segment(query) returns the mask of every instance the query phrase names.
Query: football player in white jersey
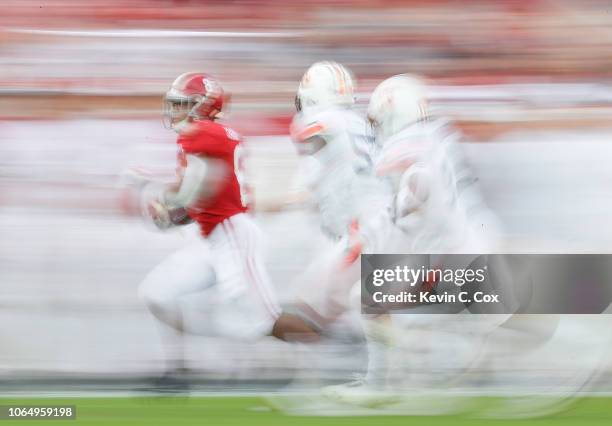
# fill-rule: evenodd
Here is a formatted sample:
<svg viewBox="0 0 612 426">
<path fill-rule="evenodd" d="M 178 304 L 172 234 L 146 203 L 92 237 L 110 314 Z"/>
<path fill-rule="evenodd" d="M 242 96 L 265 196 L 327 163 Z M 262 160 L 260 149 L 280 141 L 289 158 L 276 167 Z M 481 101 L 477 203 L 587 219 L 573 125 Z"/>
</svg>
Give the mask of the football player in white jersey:
<svg viewBox="0 0 612 426">
<path fill-rule="evenodd" d="M 298 283 L 296 310 L 297 314 L 305 317 L 318 327 L 323 327 L 347 310 L 350 289 L 356 280 L 354 270 L 359 271 L 358 257 L 361 251 L 361 243 L 357 238 L 360 221 L 374 212 L 386 207 L 389 197 L 385 185 L 372 174 L 372 155 L 375 147 L 368 135 L 365 119 L 354 111 L 354 77 L 347 68 L 335 62 L 325 61 L 313 64 L 306 72 L 300 82 L 296 97 L 296 113 L 291 126 L 291 136 L 302 161 L 303 178 L 317 206 L 322 230 L 334 244 L 312 263 Z"/>
<path fill-rule="evenodd" d="M 389 209 L 372 216 L 365 221 L 361 229 L 360 237 L 366 253 L 444 254 L 449 253 L 488 253 L 497 232 L 496 222 L 484 206 L 472 174 L 463 161 L 457 143 L 459 135 L 446 119 L 429 116 L 425 86 L 418 77 L 399 75 L 386 80 L 377 87 L 371 97 L 367 114 L 379 151 L 374 162 L 374 174 L 390 182 L 393 194 Z M 414 308 L 421 311 L 418 316 L 413 314 L 372 316 L 361 315 L 368 345 L 369 363 L 366 378 L 358 383 L 325 388 L 324 393 L 347 402 L 377 404 L 383 400 L 389 401 L 387 393 L 389 382 L 389 342 L 394 341 L 397 345 L 397 336 L 408 339 L 415 336 L 408 345 L 413 345 L 411 351 L 402 351 L 403 362 L 409 362 L 409 352 L 418 352 L 418 359 L 430 362 L 435 359 L 435 345 L 427 347 L 426 342 L 434 343 L 438 337 L 418 333 L 419 327 L 443 333 L 445 337 L 438 340 L 447 342 L 454 329 L 463 327 L 455 317 L 450 319 L 445 315 L 430 315 L 430 307 L 423 306 Z M 396 370 L 394 380 L 403 380 Z M 407 333 L 395 333 L 399 327 Z"/>
<path fill-rule="evenodd" d="M 319 208 L 322 231 L 333 240 L 337 240 L 346 234 L 350 223 L 363 209 L 364 199 L 363 194 L 368 191 L 363 185 L 371 184 L 372 158 L 373 143 L 366 133 L 365 119 L 353 110 L 354 98 L 354 78 L 348 69 L 338 63 L 325 61 L 313 64 L 304 75 L 300 83 L 296 97 L 296 113 L 291 126 L 291 135 L 296 147 L 298 154 L 302 155 L 304 178 Z"/>
<path fill-rule="evenodd" d="M 362 226 L 362 238 L 365 244 L 364 253 L 429 253 L 434 254 L 499 253 L 500 227 L 495 217 L 485 206 L 472 173 L 463 160 L 458 143 L 459 134 L 448 121 L 428 114 L 426 87 L 421 79 L 408 75 L 398 75 L 386 80 L 377 87 L 371 97 L 367 114 L 380 149 L 374 164 L 375 175 L 387 178 L 393 184 L 393 199 L 388 219 L 375 218 Z M 507 266 L 503 261 L 495 260 L 496 289 L 505 292 L 506 311 L 491 315 L 445 315 L 429 306 L 420 306 L 401 314 L 397 313 L 377 318 L 363 315 L 370 361 L 368 373 L 362 383 L 327 388 L 326 393 L 344 401 L 364 405 L 394 402 L 406 389 L 406 379 L 413 379 L 403 399 L 418 396 L 415 388 L 428 391 L 439 382 L 447 389 L 451 382 L 460 380 L 464 372 L 477 370 L 484 365 L 489 370 L 510 365 L 516 375 L 532 374 L 535 359 L 548 359 L 548 369 L 559 350 L 578 350 L 577 339 L 586 337 L 597 324 L 550 315 L 534 317 L 510 314 L 523 306 L 518 298 L 511 299 L 514 291 L 522 281 L 505 281 Z M 549 414 L 566 406 L 569 400 L 595 377 L 606 344 L 604 339 L 584 352 L 580 367 L 562 380 L 563 386 L 554 390 L 560 395 L 552 398 L 517 397 L 498 407 L 494 406 L 484 411 L 485 416 L 513 417 Z M 417 407 L 439 414 L 456 408 L 451 399 L 428 397 L 429 407 Z M 438 256 L 442 266 L 446 258 Z M 402 371 L 402 363 L 410 370 Z"/>
<path fill-rule="evenodd" d="M 374 165 L 376 175 L 387 179 L 392 184 L 394 199 L 390 210 L 391 220 L 387 223 L 400 230 L 402 237 L 398 248 L 407 253 L 477 253 L 489 247 L 496 232 L 495 221 L 484 205 L 474 177 L 464 160 L 458 144 L 460 134 L 447 119 L 429 115 L 425 87 L 420 79 L 407 75 L 399 75 L 386 80 L 378 86 L 371 96 L 367 114 L 380 150 Z M 373 252 L 383 248 L 374 237 L 369 250 Z M 390 251 L 389 241 L 385 241 L 383 250 Z"/>
</svg>

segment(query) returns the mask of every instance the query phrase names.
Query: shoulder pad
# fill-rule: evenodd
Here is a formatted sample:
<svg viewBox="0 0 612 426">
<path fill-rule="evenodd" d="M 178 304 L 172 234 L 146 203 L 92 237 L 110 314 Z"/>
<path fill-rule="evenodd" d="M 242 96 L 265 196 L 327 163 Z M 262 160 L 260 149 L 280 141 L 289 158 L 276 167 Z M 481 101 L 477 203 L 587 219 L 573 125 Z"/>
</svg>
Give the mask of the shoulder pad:
<svg viewBox="0 0 612 426">
<path fill-rule="evenodd" d="M 409 144 L 403 143 L 397 143 L 387 147 L 381 152 L 375 166 L 375 172 L 377 176 L 382 176 L 399 171 L 400 172 L 409 168 L 420 160 L 420 158 L 424 150 L 422 144 L 414 143 Z"/>
<path fill-rule="evenodd" d="M 295 116 L 292 122 L 290 129 L 292 140 L 297 143 L 303 142 L 309 138 L 324 133 L 327 127 L 323 121 L 315 114 L 306 114 L 302 113 Z"/>
</svg>

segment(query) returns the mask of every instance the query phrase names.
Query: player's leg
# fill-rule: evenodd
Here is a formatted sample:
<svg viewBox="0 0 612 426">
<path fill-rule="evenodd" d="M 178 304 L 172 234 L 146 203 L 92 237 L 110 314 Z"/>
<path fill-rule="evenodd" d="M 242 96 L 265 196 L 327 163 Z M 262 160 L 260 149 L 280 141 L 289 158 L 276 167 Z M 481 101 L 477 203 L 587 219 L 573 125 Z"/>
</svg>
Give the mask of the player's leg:
<svg viewBox="0 0 612 426">
<path fill-rule="evenodd" d="M 283 311 L 276 320 L 271 333 L 271 335 L 281 340 L 289 342 L 312 343 L 319 341 L 320 337 L 319 328 L 303 316 L 294 312 L 287 312 Z"/>
<path fill-rule="evenodd" d="M 151 312 L 159 322 L 162 341 L 168 362 L 167 368 L 170 372 L 184 369 L 184 342 L 183 335 L 186 329 L 183 305 L 184 298 L 203 291 L 215 284 L 215 274 L 211 264 L 208 248 L 204 242 L 200 242 L 173 253 L 153 269 L 146 277 L 139 287 L 139 295 Z"/>
<path fill-rule="evenodd" d="M 218 279 L 216 313 L 211 321 L 217 324 L 215 328 L 216 332 L 226 336 L 250 340 L 269 335 L 288 341 L 315 341 L 318 337 L 316 331 L 299 317 L 291 314 L 282 313 L 264 263 L 265 246 L 263 234 L 248 215 L 242 214 L 229 218 L 218 226 L 210 236 L 211 246 L 213 252 L 216 275 Z"/>
<path fill-rule="evenodd" d="M 291 315 L 302 319 L 318 330 L 323 330 L 350 309 L 350 292 L 355 282 L 359 280 L 360 274 L 360 261 L 358 257 L 347 262 L 347 242 L 343 240 L 321 252 L 301 274 L 297 279 L 295 285 L 296 291 L 292 305 L 288 309 Z"/>
<path fill-rule="evenodd" d="M 323 396 L 348 404 L 372 407 L 392 403 L 396 401 L 387 387 L 387 382 L 390 371 L 389 366 L 389 360 L 394 338 L 391 315 L 385 314 L 362 314 L 361 309 L 361 282 L 357 281 L 354 285 L 349 295 L 351 314 L 355 317 L 355 321 L 360 324 L 365 341 L 368 359 L 365 374 L 356 376 L 355 380 L 342 384 L 323 387 L 321 391 Z"/>
<path fill-rule="evenodd" d="M 215 314 L 211 320 L 216 324 L 215 329 L 216 334 L 247 340 L 254 340 L 271 333 L 274 324 L 280 314 L 280 307 L 263 262 L 265 250 L 263 235 L 251 218 L 246 214 L 239 214 L 227 219 L 216 227 L 209 237 L 217 280 Z"/>
</svg>

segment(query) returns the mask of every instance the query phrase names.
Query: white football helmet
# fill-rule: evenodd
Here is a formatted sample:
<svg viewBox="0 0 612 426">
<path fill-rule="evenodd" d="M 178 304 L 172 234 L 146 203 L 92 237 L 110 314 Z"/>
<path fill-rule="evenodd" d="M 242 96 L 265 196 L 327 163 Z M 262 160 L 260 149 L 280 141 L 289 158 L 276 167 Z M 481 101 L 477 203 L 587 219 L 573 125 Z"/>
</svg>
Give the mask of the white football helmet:
<svg viewBox="0 0 612 426">
<path fill-rule="evenodd" d="M 400 74 L 387 79 L 378 85 L 371 96 L 367 112 L 367 116 L 376 136 L 377 143 L 382 145 L 388 138 L 412 124 L 427 119 L 428 114 L 427 109 L 426 87 L 422 80 L 415 76 L 404 74 Z"/>
<path fill-rule="evenodd" d="M 323 61 L 312 64 L 301 79 L 296 97 L 296 109 L 300 112 L 302 108 L 319 107 L 326 107 L 336 105 L 352 105 L 355 101 L 353 93 L 354 91 L 354 78 L 351 72 L 347 68 L 340 64 L 332 61 Z"/>
</svg>

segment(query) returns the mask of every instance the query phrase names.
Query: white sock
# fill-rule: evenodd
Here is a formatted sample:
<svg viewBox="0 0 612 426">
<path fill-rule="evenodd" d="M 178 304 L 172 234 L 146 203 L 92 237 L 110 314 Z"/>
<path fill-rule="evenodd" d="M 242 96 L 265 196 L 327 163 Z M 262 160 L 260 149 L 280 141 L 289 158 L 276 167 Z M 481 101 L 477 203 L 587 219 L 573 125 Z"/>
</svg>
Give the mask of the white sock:
<svg viewBox="0 0 612 426">
<path fill-rule="evenodd" d="M 365 380 L 368 385 L 379 387 L 385 387 L 387 381 L 388 363 L 388 354 L 389 348 L 386 342 L 383 341 L 380 331 L 376 332 L 372 329 L 380 329 L 381 325 L 377 323 L 378 319 L 364 319 L 364 328 L 367 342 L 368 356 L 368 367 Z"/>
</svg>

